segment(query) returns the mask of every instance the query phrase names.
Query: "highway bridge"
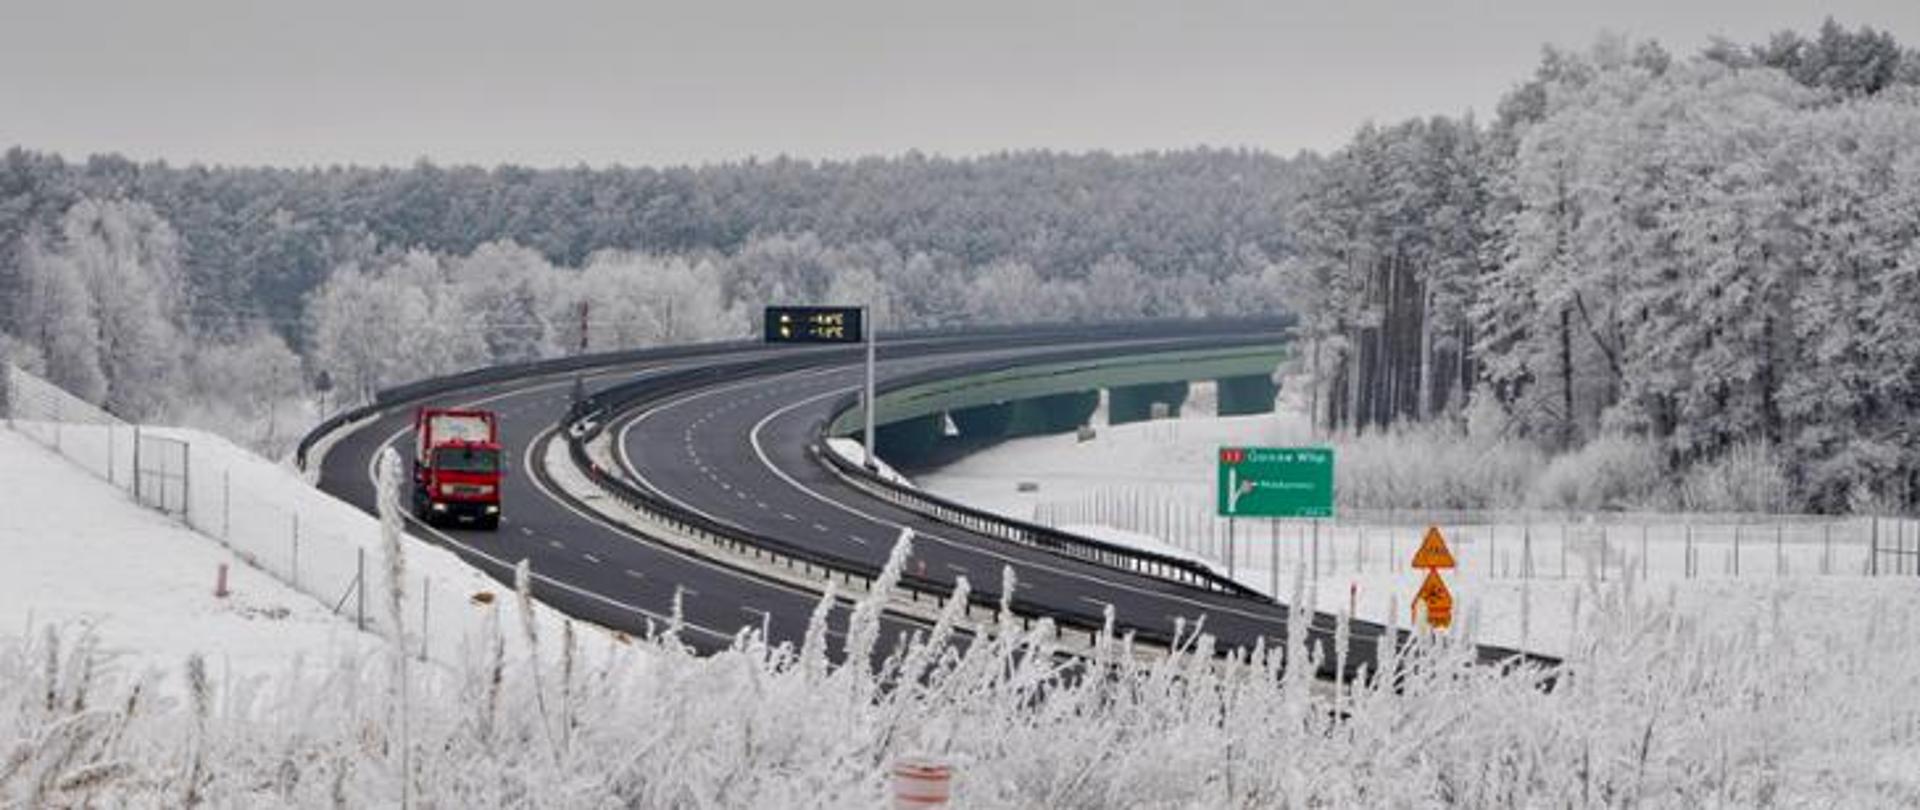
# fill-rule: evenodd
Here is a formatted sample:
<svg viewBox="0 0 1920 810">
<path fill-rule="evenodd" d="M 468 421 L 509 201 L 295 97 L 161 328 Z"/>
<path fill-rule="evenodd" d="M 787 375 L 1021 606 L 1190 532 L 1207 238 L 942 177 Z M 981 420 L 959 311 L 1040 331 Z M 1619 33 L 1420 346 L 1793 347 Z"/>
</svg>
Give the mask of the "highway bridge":
<svg viewBox="0 0 1920 810">
<path fill-rule="evenodd" d="M 636 634 L 660 630 L 679 607 L 685 642 L 698 649 L 721 649 L 747 630 L 798 645 L 828 583 L 843 597 L 829 627 L 843 631 L 849 602 L 879 576 L 903 528 L 916 536 L 883 626 L 889 636 L 927 628 L 936 606 L 964 576 L 972 588 L 968 617 L 993 621 L 1004 604 L 1021 624 L 1051 620 L 1068 649 L 1099 634 L 1112 614 L 1114 630 L 1149 648 L 1177 643 L 1179 632 L 1202 628 L 1223 648 L 1279 645 L 1295 612 L 1187 560 L 1127 549 L 968 507 L 882 478 L 826 449 L 827 438 L 853 434 L 861 422 L 859 350 L 733 343 L 587 356 L 472 372 L 383 392 L 372 404 L 329 421 L 301 442 L 300 463 L 317 467 L 320 487 L 370 512 L 374 507 L 374 462 L 383 447 L 406 453 L 411 411 L 421 403 L 497 410 L 513 467 L 504 487 L 505 520 L 498 533 L 410 526 L 412 534 L 447 547 L 503 582 L 527 559 L 538 598 L 577 618 Z M 1190 379 L 1218 380 L 1229 413 L 1272 408 L 1270 372 L 1286 348 L 1286 323 L 1252 321 L 1026 328 L 905 336 L 880 343 L 878 417 L 880 458 L 921 454 L 942 443 L 1075 429 L 1086 420 L 1105 388 L 1115 420 L 1143 419 L 1156 409 L 1177 412 Z M 1384 630 L 1355 622 L 1347 660 L 1350 670 L 1373 661 Z M 1303 614 L 1311 635 L 1324 640 L 1335 629 L 1331 616 Z M 1512 651 L 1486 648 L 1483 659 L 1510 659 Z M 1013 593 L 1003 593 L 1004 570 L 1012 570 Z"/>
</svg>

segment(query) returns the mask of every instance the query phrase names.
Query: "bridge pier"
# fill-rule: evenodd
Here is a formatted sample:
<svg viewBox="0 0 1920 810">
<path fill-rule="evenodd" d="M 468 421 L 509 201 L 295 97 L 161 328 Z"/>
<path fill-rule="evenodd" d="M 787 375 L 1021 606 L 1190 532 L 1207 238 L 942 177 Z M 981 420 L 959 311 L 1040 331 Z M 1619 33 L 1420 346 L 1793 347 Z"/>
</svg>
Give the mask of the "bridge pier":
<svg viewBox="0 0 1920 810">
<path fill-rule="evenodd" d="M 1168 416 L 1177 417 L 1188 396 L 1189 384 L 1185 381 L 1173 381 L 1110 388 L 1108 392 L 1108 424 L 1117 425 L 1150 420 L 1153 416 L 1153 405 L 1166 404 Z"/>
<path fill-rule="evenodd" d="M 937 413 L 875 426 L 875 437 L 878 457 L 897 467 L 912 467 L 929 459 L 943 436 L 944 421 L 941 414 Z"/>
<path fill-rule="evenodd" d="M 1002 403 L 957 409 L 950 412 L 960 440 L 970 443 L 993 441 L 1006 437 L 1013 420 L 1015 407 L 1013 402 Z"/>
<path fill-rule="evenodd" d="M 1217 412 L 1218 416 L 1230 416 L 1269 413 L 1274 411 L 1278 388 L 1269 375 L 1251 375 L 1247 376 L 1221 378 L 1216 381 L 1218 403 Z"/>
<path fill-rule="evenodd" d="M 1071 431 L 1087 423 L 1099 404 L 1099 392 L 1095 390 L 1049 395 L 1011 402 L 1011 416 L 1005 433 L 1009 437 L 1055 434 Z"/>
</svg>

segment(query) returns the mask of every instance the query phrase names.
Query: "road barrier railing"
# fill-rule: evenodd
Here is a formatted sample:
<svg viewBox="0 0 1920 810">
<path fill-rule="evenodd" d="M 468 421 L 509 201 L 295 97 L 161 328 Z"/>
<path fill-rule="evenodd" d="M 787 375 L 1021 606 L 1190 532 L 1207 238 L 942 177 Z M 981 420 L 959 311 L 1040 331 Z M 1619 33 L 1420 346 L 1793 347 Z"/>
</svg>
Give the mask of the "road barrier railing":
<svg viewBox="0 0 1920 810">
<path fill-rule="evenodd" d="M 818 357 L 777 359 L 653 375 L 602 390 L 573 407 L 564 430 L 570 460 L 595 485 L 629 507 L 651 515 L 670 528 L 710 544 L 728 554 L 741 555 L 870 591 L 883 566 L 820 552 L 803 545 L 742 527 L 688 508 L 601 465 L 591 457 L 588 447 L 617 416 L 657 401 L 722 380 L 744 375 L 803 369 L 821 362 Z M 1041 616 L 1053 620 L 1057 633 L 1085 634 L 1091 640 L 1106 630 L 1102 616 L 1063 614 L 1056 609 L 1017 595 L 1005 601 L 1015 620 L 1026 630 Z M 910 572 L 902 572 L 897 586 L 911 598 L 943 601 L 952 597 L 954 585 Z M 1001 603 L 997 582 L 975 583 L 970 592 L 969 615 L 977 608 L 995 616 Z M 1133 633 L 1135 641 L 1164 648 L 1177 642 L 1171 633 L 1139 629 Z"/>
<path fill-rule="evenodd" d="M 985 510 L 922 490 L 884 475 L 827 448 L 829 426 L 860 405 L 858 394 L 849 394 L 836 401 L 828 418 L 816 426 L 812 454 L 823 464 L 878 497 L 936 521 L 999 540 L 1118 570 L 1198 589 L 1271 604 L 1272 598 L 1216 572 L 1211 566 L 1193 559 L 1115 544 Z M 882 399 L 889 393 L 932 382 L 991 374 L 1023 366 L 1097 360 L 1112 355 L 1112 350 L 1065 351 L 1040 357 L 999 359 L 899 376 L 878 384 L 875 398 Z M 1132 348 L 1142 354 L 1183 348 L 1182 343 L 1172 342 L 1162 345 L 1145 345 Z M 1273 341 L 1273 335 L 1243 339 L 1247 346 Z M 1209 346 L 1233 345 L 1215 340 Z"/>
</svg>

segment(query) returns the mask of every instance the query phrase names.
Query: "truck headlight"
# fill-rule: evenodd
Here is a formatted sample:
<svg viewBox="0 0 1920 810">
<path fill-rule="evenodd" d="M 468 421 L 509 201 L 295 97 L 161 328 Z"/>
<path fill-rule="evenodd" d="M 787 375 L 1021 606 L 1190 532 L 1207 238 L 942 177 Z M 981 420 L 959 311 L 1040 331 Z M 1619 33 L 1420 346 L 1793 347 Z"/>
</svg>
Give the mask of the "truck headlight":
<svg viewBox="0 0 1920 810">
<path fill-rule="evenodd" d="M 448 507 L 447 503 L 438 502 L 434 502 L 431 507 L 434 512 L 443 512 L 447 511 Z"/>
<path fill-rule="evenodd" d="M 497 514 L 499 511 L 499 506 L 497 505 L 490 504 L 485 507 L 485 512 L 488 514 Z"/>
</svg>

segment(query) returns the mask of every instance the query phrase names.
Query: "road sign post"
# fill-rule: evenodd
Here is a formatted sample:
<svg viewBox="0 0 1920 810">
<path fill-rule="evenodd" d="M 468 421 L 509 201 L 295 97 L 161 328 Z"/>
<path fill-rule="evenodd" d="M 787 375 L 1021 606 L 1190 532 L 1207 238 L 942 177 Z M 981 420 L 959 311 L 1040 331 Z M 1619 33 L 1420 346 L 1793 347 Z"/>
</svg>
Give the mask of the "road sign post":
<svg viewBox="0 0 1920 810">
<path fill-rule="evenodd" d="M 1217 467 L 1217 515 L 1227 519 L 1229 579 L 1235 575 L 1235 524 L 1238 517 L 1327 519 L 1334 516 L 1333 493 L 1333 450 L 1326 448 L 1221 447 L 1219 451 Z M 1309 556 L 1315 580 L 1319 576 L 1318 554 L 1319 520 L 1313 520 L 1313 548 Z M 1277 588 L 1278 573 L 1276 560 L 1274 574 Z M 1277 540 L 1277 526 L 1269 534 Z M 1268 552 L 1277 556 L 1277 547 Z"/>
<path fill-rule="evenodd" d="M 863 410 L 864 422 L 864 460 L 866 468 L 871 471 L 877 471 L 877 454 L 875 444 L 875 434 L 876 404 L 875 397 L 876 357 L 877 349 L 875 332 L 868 327 L 865 337 L 865 402 Z M 864 324 L 867 320 L 868 307 L 864 306 L 859 309 L 861 316 L 860 321 Z"/>
<path fill-rule="evenodd" d="M 1451 569 L 1456 567 L 1456 561 L 1437 526 L 1430 526 L 1413 558 L 1411 567 L 1427 569 L 1427 574 L 1410 608 L 1413 622 L 1417 625 L 1423 605 L 1429 628 L 1442 629 L 1450 627 L 1453 602 L 1451 593 L 1440 574 L 1440 568 Z"/>
<path fill-rule="evenodd" d="M 1223 517 L 1329 518 L 1334 517 L 1333 450 L 1326 448 L 1284 448 L 1224 447 L 1220 449 L 1217 469 L 1217 513 Z"/>
<path fill-rule="evenodd" d="M 864 464 L 870 470 L 877 469 L 875 446 L 875 413 L 876 337 L 869 321 L 872 309 L 868 306 L 770 306 L 765 307 L 763 318 L 763 340 L 769 344 L 865 344 L 865 377 L 862 389 Z"/>
</svg>

